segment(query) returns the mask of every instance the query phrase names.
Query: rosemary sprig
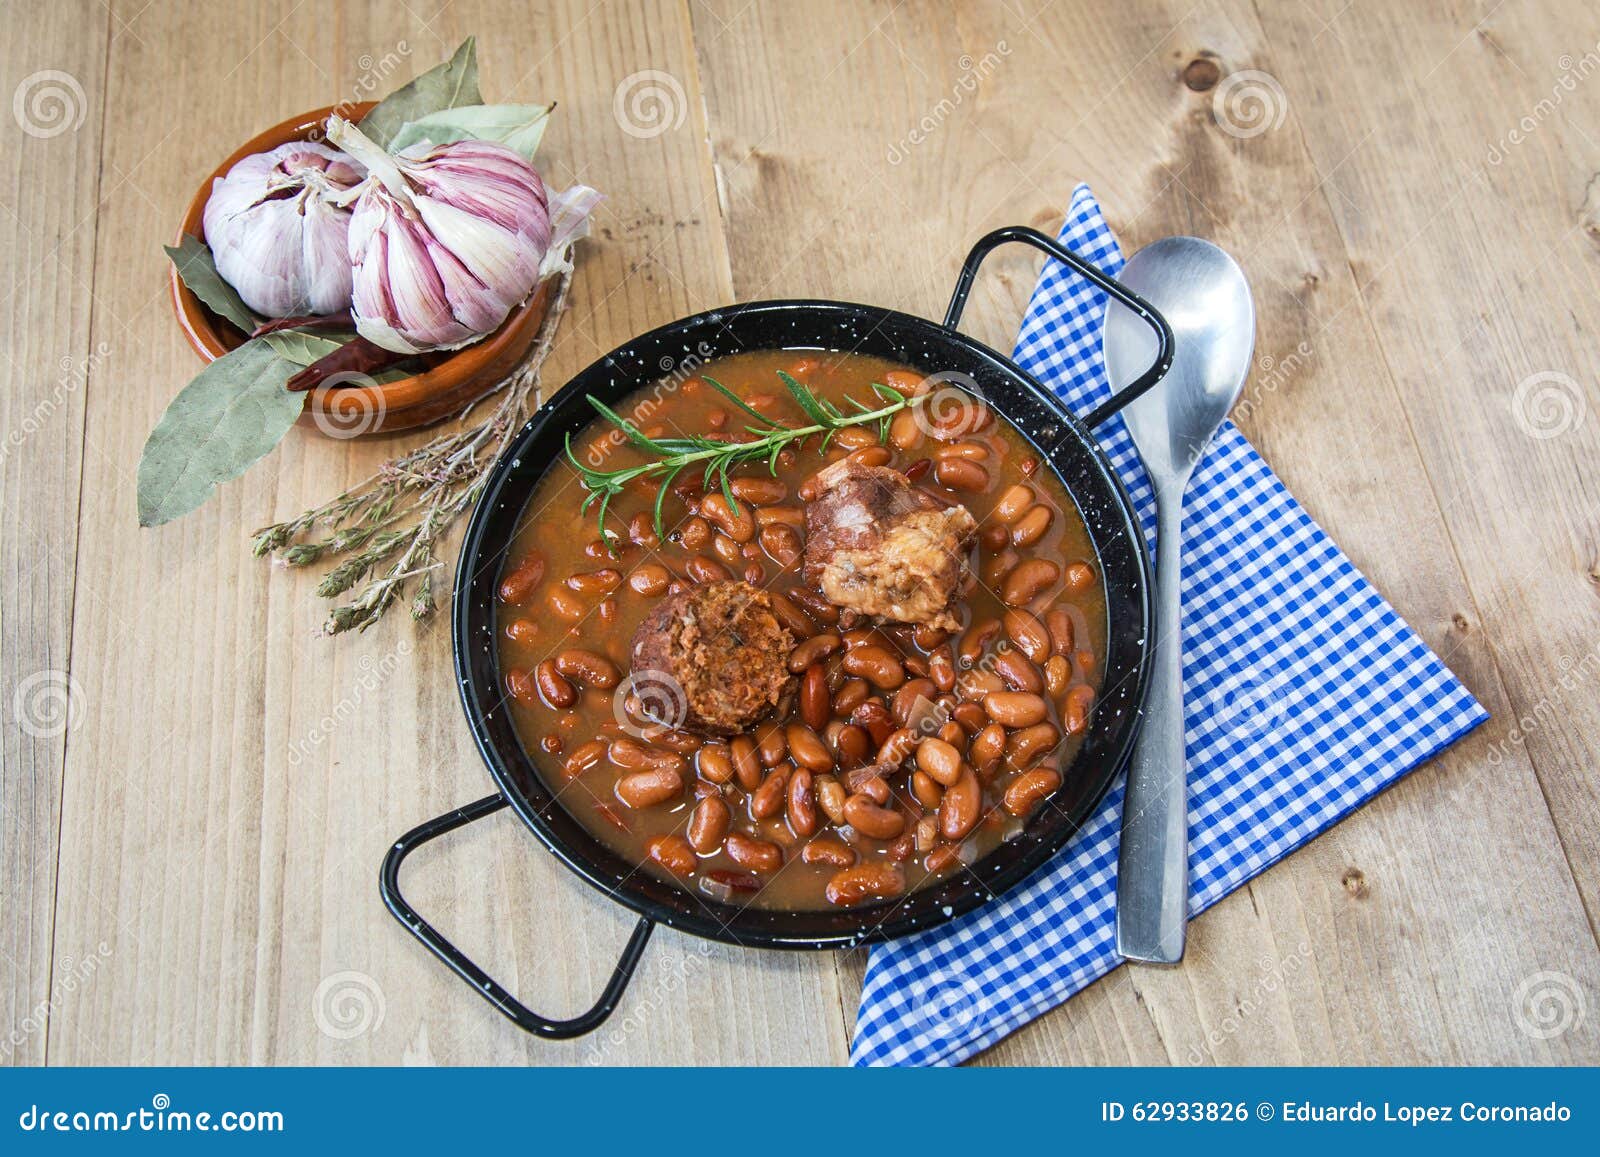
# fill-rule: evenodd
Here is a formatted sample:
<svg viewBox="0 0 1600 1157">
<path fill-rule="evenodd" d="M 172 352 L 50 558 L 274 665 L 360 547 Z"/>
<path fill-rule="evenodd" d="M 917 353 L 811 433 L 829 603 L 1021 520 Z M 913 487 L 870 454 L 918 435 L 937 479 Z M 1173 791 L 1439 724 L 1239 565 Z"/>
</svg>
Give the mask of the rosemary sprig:
<svg viewBox="0 0 1600 1157">
<path fill-rule="evenodd" d="M 483 399 L 494 403 L 485 418 L 471 420 L 479 404 L 468 407 L 457 428 L 383 464 L 377 472 L 335 498 L 292 519 L 263 528 L 253 535 L 253 552 L 290 567 L 307 566 L 333 556 L 342 556 L 315 587 L 319 596 L 332 599 L 352 593 L 350 602 L 332 607 L 324 629 L 329 634 L 370 627 L 415 583 L 409 606 L 411 618 L 420 620 L 434 612 L 435 571 L 444 565 L 434 554 L 442 537 L 481 494 L 491 465 L 528 417 L 543 362 L 550 352 L 555 331 L 566 305 L 571 273 L 563 275 L 530 356 Z"/>
<path fill-rule="evenodd" d="M 702 489 L 720 488 L 735 515 L 739 509 L 730 484 L 729 473 L 739 465 L 763 464 L 776 475 L 778 456 L 785 448 L 820 434 L 819 454 L 825 451 L 838 429 L 876 423 L 880 442 L 887 440 L 889 424 L 896 413 L 924 402 L 928 395 L 909 396 L 889 386 L 874 382 L 871 387 L 883 404 L 876 407 L 847 396 L 848 413 L 784 371 L 778 371 L 781 382 L 810 422 L 799 426 L 784 425 L 760 413 L 715 379 L 702 375 L 702 380 L 759 423 L 746 425 L 743 430 L 755 437 L 744 442 L 723 441 L 700 435 L 652 438 L 591 394 L 587 400 L 600 415 L 620 429 L 628 443 L 655 460 L 607 472 L 585 465 L 573 452 L 569 434 L 565 452 L 588 492 L 580 510 L 598 505 L 597 520 L 604 536 L 606 515 L 612 500 L 638 479 L 660 479 L 653 515 L 656 533 L 665 538 L 663 507 L 666 495 L 679 474 L 691 467 L 703 468 Z"/>
</svg>

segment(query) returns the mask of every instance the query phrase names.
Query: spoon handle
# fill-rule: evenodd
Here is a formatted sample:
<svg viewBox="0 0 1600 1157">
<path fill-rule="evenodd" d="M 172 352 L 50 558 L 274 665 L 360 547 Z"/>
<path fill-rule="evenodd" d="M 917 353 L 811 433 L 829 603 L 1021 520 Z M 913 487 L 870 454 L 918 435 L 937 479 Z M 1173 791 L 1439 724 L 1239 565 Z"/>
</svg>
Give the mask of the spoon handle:
<svg viewBox="0 0 1600 1157">
<path fill-rule="evenodd" d="M 1180 608 L 1183 484 L 1159 488 L 1155 632 L 1151 684 L 1143 723 L 1132 757 L 1124 803 L 1119 856 L 1116 936 L 1118 953 L 1127 959 L 1175 965 L 1183 956 L 1188 885 L 1187 826 L 1187 789 Z"/>
</svg>

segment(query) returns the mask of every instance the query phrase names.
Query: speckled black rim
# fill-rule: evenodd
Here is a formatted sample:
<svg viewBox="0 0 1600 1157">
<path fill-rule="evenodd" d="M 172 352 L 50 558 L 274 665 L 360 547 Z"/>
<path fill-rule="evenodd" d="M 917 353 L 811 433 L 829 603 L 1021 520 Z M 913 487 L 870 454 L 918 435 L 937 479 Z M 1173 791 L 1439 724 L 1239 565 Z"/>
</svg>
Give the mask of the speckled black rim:
<svg viewBox="0 0 1600 1157">
<path fill-rule="evenodd" d="M 1016 364 L 971 338 L 921 318 L 871 306 L 819 300 L 755 302 L 685 318 L 644 334 L 586 368 L 540 410 L 496 466 L 466 534 L 454 598 L 455 657 L 462 701 L 476 744 L 506 800 L 541 841 L 575 873 L 606 895 L 652 921 L 729 944 L 811 950 L 884 941 L 934 927 L 971 911 L 1026 879 L 1074 836 L 1123 767 L 1131 748 L 1147 676 L 1147 641 L 1152 583 L 1149 558 L 1125 489 L 1086 429 Z M 882 356 L 928 373 L 953 371 L 970 376 L 990 405 L 1013 424 L 1045 459 L 1077 503 L 1091 534 L 1107 587 L 1109 624 L 1104 691 L 1084 743 L 1056 795 L 1030 819 L 1023 832 L 962 873 L 891 902 L 843 910 L 779 911 L 718 903 L 641 871 L 586 830 L 545 787 L 504 710 L 495 638 L 495 588 L 527 501 L 565 442 L 594 418 L 586 394 L 613 404 L 683 365 L 743 351 L 775 348 L 845 350 Z"/>
</svg>

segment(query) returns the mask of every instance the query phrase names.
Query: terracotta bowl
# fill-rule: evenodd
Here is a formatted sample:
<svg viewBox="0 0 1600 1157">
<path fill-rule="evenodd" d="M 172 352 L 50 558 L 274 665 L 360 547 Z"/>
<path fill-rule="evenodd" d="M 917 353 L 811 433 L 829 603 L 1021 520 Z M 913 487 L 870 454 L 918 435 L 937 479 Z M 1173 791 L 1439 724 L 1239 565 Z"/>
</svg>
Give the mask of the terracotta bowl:
<svg viewBox="0 0 1600 1157">
<path fill-rule="evenodd" d="M 368 433 L 409 429 L 454 415 L 490 390 L 525 357 L 537 336 L 549 306 L 554 279 L 544 282 L 492 335 L 462 350 L 422 356 L 422 369 L 411 377 L 373 386 L 346 386 L 309 390 L 301 423 L 332 433 L 351 428 L 353 418 L 361 418 L 361 428 Z M 242 158 L 294 140 L 308 140 L 318 136 L 328 116 L 335 112 L 357 121 L 373 106 L 371 101 L 350 105 L 325 107 L 290 118 L 245 142 L 204 179 L 187 209 L 175 242 L 188 233 L 204 240 L 202 213 L 214 182 Z M 193 348 L 208 363 L 244 342 L 246 336 L 205 307 L 182 283 L 174 267 L 170 275 L 173 304 L 179 324 Z"/>
</svg>

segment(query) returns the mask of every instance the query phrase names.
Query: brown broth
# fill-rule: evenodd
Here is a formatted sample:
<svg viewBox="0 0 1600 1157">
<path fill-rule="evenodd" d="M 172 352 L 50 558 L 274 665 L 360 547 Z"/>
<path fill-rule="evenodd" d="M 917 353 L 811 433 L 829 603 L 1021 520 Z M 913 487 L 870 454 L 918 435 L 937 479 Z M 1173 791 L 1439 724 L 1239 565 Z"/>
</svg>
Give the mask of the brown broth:
<svg viewBox="0 0 1600 1157">
<path fill-rule="evenodd" d="M 534 491 L 510 551 L 504 578 L 524 567 L 519 602 L 498 607 L 499 659 L 516 728 L 539 774 L 573 815 L 605 843 L 648 871 L 734 903 L 793 910 L 829 907 L 823 891 L 838 868 L 801 861 L 802 844 L 783 815 L 756 821 L 737 779 L 721 786 L 696 778 L 696 755 L 689 751 L 683 791 L 657 807 L 630 809 L 613 792 L 622 770 L 604 757 L 573 775 L 565 764 L 584 744 L 623 736 L 612 691 L 578 687 L 578 702 L 564 711 L 539 698 L 532 672 L 563 649 L 578 647 L 602 655 L 626 675 L 630 641 L 639 622 L 660 596 L 637 593 L 628 582 L 644 566 L 661 566 L 686 583 L 684 564 L 694 553 L 715 558 L 770 592 L 785 593 L 802 586 L 799 561 L 785 569 L 760 549 L 759 539 L 743 549 L 730 540 L 686 551 L 681 538 L 702 528 L 683 498 L 698 499 L 699 471 L 685 471 L 662 512 L 670 538 L 656 546 L 628 541 L 630 520 L 648 521 L 655 489 L 638 483 L 611 503 L 606 527 L 622 537 L 613 555 L 601 539 L 594 511 L 579 513 L 586 492 L 575 469 L 564 459 L 555 463 Z M 916 485 L 944 499 L 962 502 L 980 523 L 974 571 L 983 576 L 1003 553 L 1055 562 L 1085 589 L 1067 591 L 1065 578 L 1028 605 L 1042 620 L 1050 610 L 1063 610 L 1075 628 L 1066 685 L 1046 698 L 1049 722 L 1061 729 L 1064 704 L 1092 702 L 1106 645 L 1106 599 L 1086 527 L 1073 501 L 1023 438 L 1000 415 L 978 410 L 982 425 L 955 440 L 979 448 L 988 479 L 980 490 L 953 491 L 937 482 L 935 465 L 916 466 L 944 443 L 924 436 L 912 449 L 895 448 L 889 466 L 916 475 Z M 792 350 L 744 353 L 706 363 L 696 378 L 660 382 L 613 407 L 648 433 L 741 432 L 746 417 L 701 380 L 710 375 L 771 418 L 799 426 L 807 419 L 779 381 L 778 370 L 789 372 L 844 409 L 846 395 L 874 404 L 873 381 L 908 387 L 923 375 L 883 360 L 859 354 Z M 727 894 L 710 873 L 751 874 L 722 851 L 697 858 L 689 878 L 674 877 L 646 851 L 652 839 L 684 833 L 698 792 L 720 795 L 733 814 L 733 829 L 783 848 L 783 867 L 762 877 L 759 891 Z M 936 874 L 958 871 L 1018 832 L 1025 821 L 999 806 L 1007 787 L 1024 771 L 1007 761 L 984 786 L 984 818 L 959 845 L 959 858 Z M 995 503 L 1017 483 L 1026 483 L 1052 515 L 1048 529 L 1028 546 L 994 550 L 980 540 L 998 537 Z M 924 866 L 929 848 L 907 850 L 905 837 L 875 841 L 852 829 L 844 834 L 863 863 L 900 862 L 908 891 L 933 877 Z M 610 471 L 649 460 L 598 419 L 573 439 L 574 452 L 591 467 Z M 774 506 L 800 507 L 797 491 L 805 479 L 846 450 L 837 444 L 820 457 L 816 438 L 778 467 L 788 495 Z M 954 646 L 1005 611 L 992 582 L 976 581 L 963 597 L 969 630 L 948 640 Z M 913 841 L 922 807 L 911 794 L 909 769 L 889 778 Z M 1036 761 L 1068 775 L 1083 734 L 1081 725 Z M 1024 656 L 1001 632 L 973 666 L 992 675 L 998 655 Z M 917 646 L 908 628 L 892 628 L 891 640 L 910 663 L 925 662 L 929 649 Z M 761 721 L 752 739 L 799 717 L 795 708 Z M 837 654 L 827 661 L 831 688 L 845 680 Z M 823 814 L 816 837 L 841 837 Z M 762 466 L 745 466 L 735 476 L 771 477 Z M 618 582 L 610 593 L 570 589 Z M 955 418 L 971 427 L 974 410 Z"/>
</svg>

